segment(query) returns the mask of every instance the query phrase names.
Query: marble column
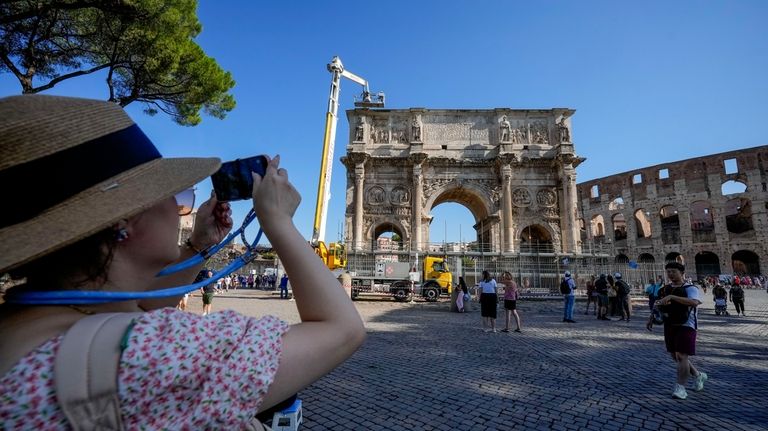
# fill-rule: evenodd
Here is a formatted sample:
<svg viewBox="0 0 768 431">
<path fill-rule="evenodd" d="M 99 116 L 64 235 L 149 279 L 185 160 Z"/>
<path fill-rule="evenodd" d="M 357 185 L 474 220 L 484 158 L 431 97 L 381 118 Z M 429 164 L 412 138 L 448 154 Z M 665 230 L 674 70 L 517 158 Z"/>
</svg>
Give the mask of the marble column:
<svg viewBox="0 0 768 431">
<path fill-rule="evenodd" d="M 563 201 L 560 207 L 561 211 L 562 243 L 563 252 L 572 253 L 580 252 L 577 243 L 579 237 L 578 226 L 576 222 L 576 205 L 577 193 L 575 179 L 575 170 L 571 164 L 567 163 L 563 165 L 561 179 L 562 195 Z"/>
<path fill-rule="evenodd" d="M 364 162 L 360 163 L 357 163 L 355 167 L 355 202 L 354 225 L 354 251 L 361 251 L 363 244 L 363 219 L 364 181 L 365 171 Z"/>
<path fill-rule="evenodd" d="M 412 243 L 411 250 L 418 252 L 422 252 L 422 206 L 423 184 L 422 166 L 416 163 L 413 167 L 413 186 L 412 195 L 414 198 L 412 208 Z"/>
<path fill-rule="evenodd" d="M 505 164 L 502 168 L 502 213 L 504 233 L 503 238 L 503 252 L 513 252 L 514 248 L 514 237 L 512 215 L 511 179 L 511 174 L 512 170 L 510 164 Z"/>
</svg>

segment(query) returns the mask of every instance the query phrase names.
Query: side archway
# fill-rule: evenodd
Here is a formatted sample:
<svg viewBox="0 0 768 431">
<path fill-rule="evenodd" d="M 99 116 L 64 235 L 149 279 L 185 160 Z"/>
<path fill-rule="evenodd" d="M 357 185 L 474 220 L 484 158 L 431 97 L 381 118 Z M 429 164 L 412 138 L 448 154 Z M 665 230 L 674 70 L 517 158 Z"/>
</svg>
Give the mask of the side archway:
<svg viewBox="0 0 768 431">
<path fill-rule="evenodd" d="M 403 251 L 407 249 L 406 245 L 409 241 L 408 232 L 400 222 L 396 220 L 384 220 L 371 226 L 371 230 L 366 234 L 371 240 L 371 249 L 375 251 Z M 387 236 L 386 233 L 392 233 L 392 236 Z"/>
<path fill-rule="evenodd" d="M 553 243 L 553 235 L 547 227 L 539 224 L 532 224 L 521 229 L 517 236 L 520 240 L 520 251 L 526 253 L 537 252 L 546 253 L 550 253 L 554 252 Z"/>
</svg>

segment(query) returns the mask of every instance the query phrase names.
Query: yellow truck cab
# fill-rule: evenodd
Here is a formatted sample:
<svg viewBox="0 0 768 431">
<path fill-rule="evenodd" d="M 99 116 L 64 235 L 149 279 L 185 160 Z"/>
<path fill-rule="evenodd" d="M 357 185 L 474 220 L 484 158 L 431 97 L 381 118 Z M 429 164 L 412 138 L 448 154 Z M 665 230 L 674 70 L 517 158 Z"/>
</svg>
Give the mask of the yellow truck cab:
<svg viewBox="0 0 768 431">
<path fill-rule="evenodd" d="M 445 294 L 450 295 L 452 290 L 452 276 L 448 264 L 443 257 L 426 256 L 423 262 L 423 278 L 424 282 L 421 289 L 424 297 L 428 300 L 435 301 L 439 298 L 440 294 Z"/>
</svg>

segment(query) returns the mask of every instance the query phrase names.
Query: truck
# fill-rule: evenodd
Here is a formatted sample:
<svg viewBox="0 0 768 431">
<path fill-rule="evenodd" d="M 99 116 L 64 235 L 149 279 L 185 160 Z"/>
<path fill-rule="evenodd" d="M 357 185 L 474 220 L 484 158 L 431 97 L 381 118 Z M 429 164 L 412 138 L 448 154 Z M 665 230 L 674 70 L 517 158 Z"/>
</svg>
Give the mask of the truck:
<svg viewBox="0 0 768 431">
<path fill-rule="evenodd" d="M 348 272 L 351 277 L 351 296 L 353 300 L 364 294 L 373 294 L 391 296 L 397 301 L 404 302 L 412 299 L 416 296 L 431 302 L 437 301 L 441 295 L 451 295 L 453 283 L 452 276 L 446 259 L 441 257 L 427 256 L 422 259 L 421 272 L 417 269 L 416 264 L 401 262 L 379 261 L 375 263 L 372 271 L 359 270 Z"/>
</svg>

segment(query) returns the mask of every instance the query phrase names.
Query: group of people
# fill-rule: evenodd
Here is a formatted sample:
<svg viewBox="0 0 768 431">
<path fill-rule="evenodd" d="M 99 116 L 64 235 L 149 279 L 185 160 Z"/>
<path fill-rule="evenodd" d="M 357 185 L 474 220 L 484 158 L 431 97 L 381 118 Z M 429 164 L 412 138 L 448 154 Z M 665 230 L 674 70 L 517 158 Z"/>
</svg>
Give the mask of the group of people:
<svg viewBox="0 0 768 431">
<path fill-rule="evenodd" d="M 516 325 L 514 332 L 522 332 L 521 320 L 516 306 L 519 294 L 519 289 L 510 272 L 504 271 L 501 275 L 500 283 L 490 276 L 490 272 L 486 270 L 482 272 L 482 278 L 476 287 L 481 308 L 482 326 L 484 332 L 497 333 L 496 325 L 500 289 L 503 289 L 503 304 L 505 312 L 505 326 L 500 332 L 512 332 L 511 322 L 513 317 Z M 459 312 L 464 312 L 466 303 L 471 297 L 469 290 L 463 277 L 459 277 L 459 290 L 457 294 L 456 304 Z"/>
<path fill-rule="evenodd" d="M 593 308 L 593 314 L 599 320 L 607 321 L 611 320 L 608 316 L 619 316 L 621 321 L 625 321 L 629 322 L 631 317 L 631 288 L 629 284 L 623 280 L 622 274 L 619 272 L 612 274 L 600 274 L 596 280 L 593 275 L 586 284 L 586 291 L 587 299 L 586 308 L 584 314 L 588 316 L 591 305 Z M 566 272 L 566 278 L 570 278 L 570 273 Z"/>
<path fill-rule="evenodd" d="M 292 325 L 273 316 L 251 317 L 227 310 L 203 317 L 174 308 L 201 268 L 200 251 L 224 240 L 233 226 L 229 204 L 212 197 L 198 207 L 191 237 L 183 246 L 177 243 L 181 215 L 190 214 L 194 204 L 194 185 L 216 172 L 221 164 L 218 158 L 164 158 L 118 103 L 46 95 L 25 95 L 0 98 L 0 182 L 6 186 L 8 209 L 0 214 L 0 273 L 8 273 L 19 283 L 7 290 L 0 311 L 0 414 L 3 429 L 264 429 L 261 419 L 274 408 L 343 363 L 363 342 L 366 331 L 356 308 L 291 220 L 301 199 L 277 157 L 269 159 L 264 175 L 253 174 L 252 205 L 259 223 L 289 273 L 300 322 Z M 99 349 L 58 349 L 69 340 L 102 330 L 102 321 L 117 317 L 113 332 L 105 332 Z M 57 383 L 72 375 L 87 375 L 101 385 L 97 394 Z M 159 276 L 160 271 L 183 261 L 174 274 Z M 83 355 L 115 360 L 81 360 Z"/>
<path fill-rule="evenodd" d="M 746 316 L 744 305 L 745 297 L 745 292 L 740 283 L 731 284 L 728 289 L 718 282 L 712 290 L 713 300 L 715 304 L 717 312 L 717 307 L 721 307 L 727 316 L 728 313 L 726 312 L 727 306 L 727 302 L 730 301 L 734 306 L 738 315 Z"/>
</svg>

